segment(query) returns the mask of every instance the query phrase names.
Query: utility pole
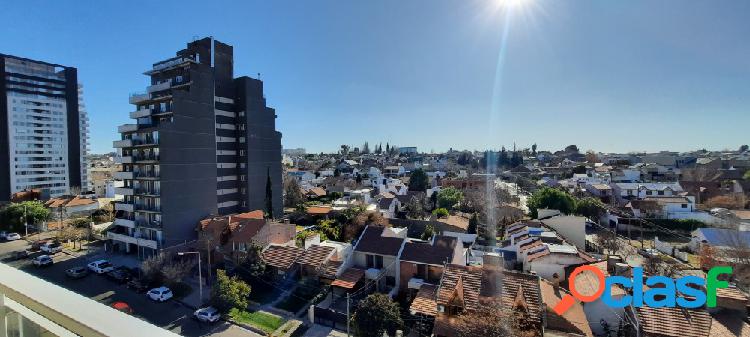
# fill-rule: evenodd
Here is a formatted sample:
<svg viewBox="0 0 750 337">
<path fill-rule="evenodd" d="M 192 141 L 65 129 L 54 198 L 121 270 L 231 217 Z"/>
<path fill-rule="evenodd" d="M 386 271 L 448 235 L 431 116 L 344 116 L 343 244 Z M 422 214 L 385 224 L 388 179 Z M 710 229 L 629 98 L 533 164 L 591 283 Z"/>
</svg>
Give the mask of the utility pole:
<svg viewBox="0 0 750 337">
<path fill-rule="evenodd" d="M 28 206 L 24 205 L 24 214 L 25 232 L 25 236 L 28 237 L 28 226 L 27 211 L 27 207 Z"/>
<path fill-rule="evenodd" d="M 350 295 L 351 294 L 347 293 L 347 337 L 350 337 Z"/>
<path fill-rule="evenodd" d="M 210 243 L 210 239 L 207 239 L 206 243 L 207 245 L 207 266 L 208 264 L 207 270 L 208 274 L 206 282 L 208 286 L 209 284 L 209 280 L 211 280 L 211 259 L 210 261 L 211 256 Z"/>
</svg>

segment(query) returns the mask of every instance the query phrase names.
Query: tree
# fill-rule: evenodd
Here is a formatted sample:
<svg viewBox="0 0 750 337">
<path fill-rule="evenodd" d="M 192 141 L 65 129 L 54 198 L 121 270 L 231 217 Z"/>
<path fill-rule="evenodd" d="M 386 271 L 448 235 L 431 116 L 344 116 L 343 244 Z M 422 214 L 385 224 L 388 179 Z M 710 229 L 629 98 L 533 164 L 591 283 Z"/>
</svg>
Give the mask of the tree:
<svg viewBox="0 0 750 337">
<path fill-rule="evenodd" d="M 750 180 L 750 170 L 748 171 L 746 171 L 743 177 L 745 181 L 746 180 Z"/>
<path fill-rule="evenodd" d="M 238 268 L 238 273 L 244 280 L 254 280 L 263 276 L 267 270 L 266 265 L 262 258 L 262 247 L 259 245 L 254 243 L 249 247 L 248 247 L 246 255 L 240 264 L 241 268 Z"/>
<path fill-rule="evenodd" d="M 382 216 L 381 212 L 368 212 L 361 209 L 355 214 L 351 215 L 349 220 L 344 227 L 343 232 L 343 237 L 344 241 L 350 241 L 356 239 L 362 232 L 366 226 L 377 226 L 384 227 L 388 226 L 388 220 Z"/>
<path fill-rule="evenodd" d="M 432 238 L 434 236 L 435 232 L 434 227 L 433 225 L 428 223 L 425 227 L 425 228 L 421 236 L 421 239 L 424 240 L 428 240 Z"/>
<path fill-rule="evenodd" d="M 538 209 L 552 209 L 559 210 L 561 213 L 568 214 L 572 213 L 575 209 L 576 203 L 575 199 L 566 192 L 552 188 L 544 188 L 534 193 L 527 201 L 527 205 L 529 209 L 531 217 L 536 218 L 538 217 Z"/>
<path fill-rule="evenodd" d="M 593 150 L 588 150 L 585 155 L 586 161 L 591 164 L 596 163 L 599 161 L 598 157 L 596 154 Z"/>
<path fill-rule="evenodd" d="M 304 203 L 306 199 L 299 184 L 295 178 L 286 179 L 284 189 L 284 206 L 286 207 L 297 208 Z"/>
<path fill-rule="evenodd" d="M 355 336 L 362 337 L 381 337 L 385 331 L 389 335 L 394 335 L 396 330 L 401 328 L 403 325 L 398 304 L 394 302 L 385 294 L 377 293 L 370 295 L 359 303 L 359 306 L 352 318 L 352 322 L 354 326 Z"/>
<path fill-rule="evenodd" d="M 539 331 L 539 327 L 535 326 L 528 317 L 528 313 L 522 310 L 512 310 L 508 309 L 504 310 L 496 305 L 480 305 L 477 310 L 464 313 L 458 316 L 455 326 L 457 335 L 461 337 L 488 336 L 486 337 L 526 337 L 537 336 Z"/>
<path fill-rule="evenodd" d="M 477 234 L 477 230 L 479 223 L 478 213 L 474 213 L 470 219 L 467 231 L 468 234 Z"/>
<path fill-rule="evenodd" d="M 349 153 L 350 148 L 349 145 L 345 145 L 345 144 L 340 146 L 341 150 L 340 152 L 342 156 L 346 157 Z"/>
<path fill-rule="evenodd" d="M 229 277 L 224 270 L 217 270 L 217 280 L 214 284 L 212 290 L 212 305 L 220 311 L 227 314 L 231 309 L 246 310 L 249 304 L 248 297 L 251 292 L 251 286 L 235 276 Z"/>
<path fill-rule="evenodd" d="M 449 210 L 453 209 L 462 201 L 463 197 L 463 193 L 459 190 L 453 187 L 448 187 L 439 191 L 437 197 L 437 203 L 438 207 L 445 208 Z"/>
<path fill-rule="evenodd" d="M 742 195 L 720 195 L 705 201 L 705 205 L 709 208 L 717 208 L 736 209 L 740 209 L 744 208 L 746 202 L 746 198 Z"/>
<path fill-rule="evenodd" d="M 0 229 L 12 232 L 24 232 L 26 220 L 31 225 L 51 219 L 51 211 L 45 207 L 43 203 L 39 201 L 25 201 L 20 203 L 11 203 L 0 211 Z"/>
<path fill-rule="evenodd" d="M 430 196 L 430 201 L 432 205 L 432 209 L 433 209 L 437 208 L 438 192 L 434 191 L 433 192 Z"/>
<path fill-rule="evenodd" d="M 577 174 L 585 174 L 587 169 L 586 168 L 584 165 L 578 165 L 572 169 L 572 173 Z"/>
<path fill-rule="evenodd" d="M 474 161 L 474 158 L 471 152 L 465 151 L 459 155 L 457 159 L 457 163 L 458 165 L 467 166 L 471 165 Z"/>
<path fill-rule="evenodd" d="M 742 145 L 741 147 L 740 145 L 739 152 L 742 153 L 747 152 L 750 148 L 750 146 L 748 145 Z"/>
<path fill-rule="evenodd" d="M 595 221 L 598 221 L 601 216 L 606 212 L 606 207 L 599 199 L 591 197 L 585 197 L 587 198 L 580 199 L 576 202 L 575 213 L 579 215 L 583 216 Z"/>
<path fill-rule="evenodd" d="M 175 254 L 163 252 L 146 259 L 141 265 L 141 269 L 144 278 L 153 284 L 165 284 L 169 286 L 176 284 L 181 281 L 184 277 L 188 275 L 194 264 L 185 259 L 179 260 L 175 258 Z"/>
<path fill-rule="evenodd" d="M 536 156 L 537 152 L 537 145 L 538 144 L 534 143 L 531 148 L 532 150 L 532 155 L 535 156 Z"/>
<path fill-rule="evenodd" d="M 411 174 L 409 181 L 409 191 L 426 191 L 429 183 L 429 178 L 422 168 L 416 168 Z"/>
<path fill-rule="evenodd" d="M 385 153 L 388 154 L 390 154 L 391 150 L 389 143 L 387 141 Z"/>
<path fill-rule="evenodd" d="M 375 149 L 375 153 L 379 155 L 382 153 L 382 143 L 381 143 L 377 145 Z"/>
<path fill-rule="evenodd" d="M 434 210 L 433 210 L 432 214 L 436 216 L 438 218 L 447 218 L 449 215 L 449 211 L 445 208 L 438 208 Z"/>
<path fill-rule="evenodd" d="M 341 174 L 341 172 L 338 167 L 336 169 L 335 167 L 333 174 L 334 172 L 334 177 L 339 177 Z"/>
<path fill-rule="evenodd" d="M 363 144 L 361 152 L 363 154 L 369 154 L 370 152 L 369 143 L 367 141 Z"/>
<path fill-rule="evenodd" d="M 267 172 L 266 191 L 265 200 L 266 212 L 268 216 L 269 219 L 274 219 L 273 202 L 273 197 L 272 184 L 270 176 L 270 168 L 267 168 Z"/>
<path fill-rule="evenodd" d="M 413 197 L 406 203 L 407 217 L 414 219 L 422 219 L 426 213 L 423 206 L 423 202 L 417 198 Z"/>
<path fill-rule="evenodd" d="M 572 153 L 579 153 L 579 150 L 577 146 L 575 145 L 568 145 L 564 150 L 565 152 Z"/>
</svg>

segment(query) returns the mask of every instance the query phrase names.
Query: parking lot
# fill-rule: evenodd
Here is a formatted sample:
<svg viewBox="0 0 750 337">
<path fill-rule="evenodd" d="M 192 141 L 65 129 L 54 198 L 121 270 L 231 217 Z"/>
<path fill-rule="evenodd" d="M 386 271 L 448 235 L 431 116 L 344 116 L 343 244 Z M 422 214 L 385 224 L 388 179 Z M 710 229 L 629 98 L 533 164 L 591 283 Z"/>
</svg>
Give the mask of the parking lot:
<svg viewBox="0 0 750 337">
<path fill-rule="evenodd" d="M 107 305 L 121 301 L 127 303 L 133 311 L 133 315 L 156 325 L 185 336 L 258 336 L 250 332 L 222 321 L 212 325 L 202 323 L 192 319 L 192 309 L 185 306 L 174 300 L 169 300 L 162 303 L 151 301 L 145 294 L 137 293 L 123 285 L 118 284 L 100 275 L 90 274 L 80 279 L 72 279 L 66 276 L 65 271 L 71 267 L 84 266 L 88 263 L 107 256 L 100 253 L 83 254 L 79 256 L 64 251 L 53 255 L 54 265 L 38 268 L 32 265 L 31 258 L 42 253 L 33 253 L 29 258 L 13 261 L 7 259 L 13 252 L 31 248 L 25 240 L 7 242 L 0 242 L 0 258 L 4 263 L 20 269 L 50 282 Z"/>
</svg>

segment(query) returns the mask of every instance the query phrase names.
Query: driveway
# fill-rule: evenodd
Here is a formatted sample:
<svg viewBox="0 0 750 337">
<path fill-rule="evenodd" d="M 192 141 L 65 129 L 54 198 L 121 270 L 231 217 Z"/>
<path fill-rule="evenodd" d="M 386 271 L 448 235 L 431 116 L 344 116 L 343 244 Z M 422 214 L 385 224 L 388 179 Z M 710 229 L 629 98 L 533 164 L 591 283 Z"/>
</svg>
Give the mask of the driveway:
<svg viewBox="0 0 750 337">
<path fill-rule="evenodd" d="M 84 296 L 91 298 L 107 305 L 120 301 L 127 303 L 134 310 L 134 315 L 151 323 L 182 335 L 194 337 L 201 336 L 233 337 L 246 336 L 260 336 L 251 332 L 225 322 L 209 325 L 192 319 L 192 310 L 175 301 L 169 301 L 160 303 L 149 300 L 146 296 L 135 292 L 123 285 L 117 284 L 99 275 L 91 274 L 81 279 L 74 280 L 66 277 L 65 270 L 77 266 L 84 266 L 89 262 L 101 258 L 101 255 L 88 255 L 76 256 L 64 252 L 53 255 L 54 264 L 49 267 L 37 268 L 32 265 L 30 259 L 15 261 L 3 261 L 5 263 Z M 0 243 L 0 259 L 4 257 L 11 252 L 28 248 L 28 243 L 22 240 L 17 241 Z"/>
</svg>

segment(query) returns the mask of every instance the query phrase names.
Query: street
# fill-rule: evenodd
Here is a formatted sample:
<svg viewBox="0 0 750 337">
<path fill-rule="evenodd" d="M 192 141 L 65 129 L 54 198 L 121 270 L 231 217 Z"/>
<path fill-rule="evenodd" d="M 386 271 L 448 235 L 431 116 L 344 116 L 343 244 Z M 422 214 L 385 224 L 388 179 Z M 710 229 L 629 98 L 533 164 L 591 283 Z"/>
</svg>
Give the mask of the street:
<svg viewBox="0 0 750 337">
<path fill-rule="evenodd" d="M 0 258 L 7 264 L 39 277 L 40 278 L 107 305 L 120 301 L 127 303 L 133 309 L 133 315 L 156 325 L 184 336 L 207 336 L 226 337 L 255 336 L 259 335 L 223 321 L 212 325 L 192 319 L 193 310 L 173 300 L 161 303 L 152 301 L 143 294 L 137 293 L 123 285 L 117 284 L 100 275 L 91 274 L 81 279 L 70 279 L 65 274 L 65 270 L 78 266 L 84 266 L 88 263 L 103 257 L 86 255 L 77 257 L 66 252 L 57 253 L 53 257 L 54 264 L 50 267 L 36 268 L 31 263 L 31 258 L 15 261 L 7 261 L 6 259 L 10 253 L 29 248 L 29 244 L 24 240 L 7 242 L 0 242 Z M 31 256 L 41 255 L 36 253 Z"/>
</svg>

